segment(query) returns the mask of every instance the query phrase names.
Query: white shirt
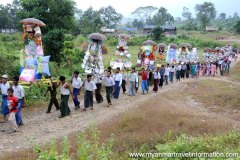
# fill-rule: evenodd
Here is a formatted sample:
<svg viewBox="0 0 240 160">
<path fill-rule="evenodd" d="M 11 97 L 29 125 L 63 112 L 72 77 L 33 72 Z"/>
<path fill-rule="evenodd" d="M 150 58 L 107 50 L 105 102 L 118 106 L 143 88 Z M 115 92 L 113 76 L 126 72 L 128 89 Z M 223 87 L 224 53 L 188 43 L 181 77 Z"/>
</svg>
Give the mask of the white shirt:
<svg viewBox="0 0 240 160">
<path fill-rule="evenodd" d="M 101 83 L 102 81 L 101 82 L 101 77 L 99 75 L 95 75 L 97 76 L 94 76 L 94 82 L 97 83 Z"/>
<path fill-rule="evenodd" d="M 115 85 L 115 82 L 113 78 L 111 77 L 103 77 L 103 82 L 104 82 L 106 87 L 110 87 Z"/>
<path fill-rule="evenodd" d="M 18 99 L 23 99 L 23 98 L 25 95 L 23 87 L 19 84 L 17 86 L 13 85 L 12 84 L 13 91 L 14 89 L 13 95 Z"/>
<path fill-rule="evenodd" d="M 80 77 L 75 78 L 77 77 L 73 77 L 72 82 L 73 89 L 74 88 L 80 89 L 83 83 Z"/>
<path fill-rule="evenodd" d="M 175 68 L 171 68 L 170 71 L 171 72 L 175 72 Z"/>
<path fill-rule="evenodd" d="M 115 81 L 119 81 L 119 86 L 121 86 L 122 82 L 122 74 L 120 73 L 116 74 L 113 76 L 113 78 Z"/>
<path fill-rule="evenodd" d="M 7 81 L 6 84 L 1 83 L 0 86 L 2 95 L 8 95 L 7 91 L 10 87 L 9 83 Z"/>
<path fill-rule="evenodd" d="M 182 70 L 181 69 L 181 65 L 178 65 L 176 69 L 178 71 Z"/>
<path fill-rule="evenodd" d="M 158 72 L 153 72 L 154 78 L 155 79 L 161 79 L 160 73 Z"/>
<path fill-rule="evenodd" d="M 64 87 L 68 84 L 67 83 L 66 81 L 65 84 L 61 86 L 61 94 L 64 95 L 70 95 L 70 93 L 69 89 L 68 89 Z"/>
<path fill-rule="evenodd" d="M 165 70 L 164 75 L 169 76 L 169 74 L 171 67 L 166 67 Z"/>
<path fill-rule="evenodd" d="M 96 84 L 91 80 L 89 83 L 86 79 L 85 84 L 85 90 L 90 91 L 95 91 L 93 90 L 97 89 Z"/>
<path fill-rule="evenodd" d="M 129 81 L 136 82 L 134 81 L 138 82 L 138 76 L 136 72 L 132 73 L 130 73 L 129 77 Z"/>
</svg>

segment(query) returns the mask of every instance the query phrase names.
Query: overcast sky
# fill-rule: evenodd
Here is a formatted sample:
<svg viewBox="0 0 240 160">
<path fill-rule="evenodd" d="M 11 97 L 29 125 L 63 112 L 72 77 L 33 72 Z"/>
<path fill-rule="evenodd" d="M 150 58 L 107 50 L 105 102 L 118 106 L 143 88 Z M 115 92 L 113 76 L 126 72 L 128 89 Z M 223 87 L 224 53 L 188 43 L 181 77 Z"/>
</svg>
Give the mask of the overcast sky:
<svg viewBox="0 0 240 160">
<path fill-rule="evenodd" d="M 228 17 L 229 15 L 233 16 L 234 12 L 238 12 L 239 16 L 240 15 L 239 8 L 240 1 L 238 0 L 75 0 L 77 4 L 77 7 L 83 10 L 83 11 L 87 9 L 87 8 L 91 6 L 96 10 L 102 7 L 105 7 L 109 5 L 113 6 L 116 10 L 118 12 L 124 15 L 125 18 L 130 17 L 131 13 L 132 12 L 137 8 L 141 6 L 154 6 L 158 8 L 163 7 L 165 7 L 169 12 L 171 14 L 175 17 L 181 17 L 182 10 L 184 6 L 188 7 L 193 14 L 195 16 L 195 12 L 194 8 L 197 3 L 200 4 L 206 1 L 214 3 L 217 11 L 217 16 L 218 14 L 223 12 L 227 14 Z M 5 4 L 10 2 L 13 0 L 0 0 L 0 4 Z"/>
</svg>

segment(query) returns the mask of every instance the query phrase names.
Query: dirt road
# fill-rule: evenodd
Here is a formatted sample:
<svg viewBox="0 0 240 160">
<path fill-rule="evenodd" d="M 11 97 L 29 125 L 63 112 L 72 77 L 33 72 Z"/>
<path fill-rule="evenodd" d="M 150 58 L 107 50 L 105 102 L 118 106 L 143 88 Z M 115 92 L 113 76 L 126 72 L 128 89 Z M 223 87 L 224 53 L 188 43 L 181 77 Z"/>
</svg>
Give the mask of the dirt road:
<svg viewBox="0 0 240 160">
<path fill-rule="evenodd" d="M 56 111 L 53 109 L 51 114 L 45 114 L 46 108 L 37 108 L 27 115 L 23 114 L 24 122 L 24 126 L 20 126 L 20 132 L 15 133 L 11 133 L 5 132 L 9 127 L 7 123 L 0 123 L 0 155 L 5 152 L 14 151 L 27 148 L 32 147 L 33 144 L 41 144 L 49 142 L 53 138 L 59 138 L 75 132 L 80 131 L 86 128 L 92 124 L 98 124 L 106 122 L 119 115 L 125 111 L 131 108 L 138 107 L 138 104 L 152 97 L 156 98 L 162 94 L 174 90 L 182 89 L 185 85 L 181 85 L 193 81 L 197 81 L 194 79 L 190 79 L 179 82 L 175 82 L 164 87 L 160 89 L 158 93 L 151 92 L 152 86 L 150 89 L 150 93 L 144 95 L 140 94 L 141 91 L 138 92 L 137 96 L 129 97 L 131 96 L 121 94 L 119 100 L 113 100 L 113 105 L 108 108 L 106 100 L 100 104 L 94 104 L 94 110 L 88 110 L 85 112 L 79 110 L 75 111 L 73 108 L 73 104 L 70 105 L 72 111 L 71 115 L 65 118 L 58 119 L 59 114 L 60 115 L 59 111 Z M 226 79 L 219 76 L 210 79 L 222 80 L 226 81 Z M 83 101 L 81 98 L 81 107 L 83 107 Z M 203 79 L 206 77 L 202 77 L 199 79 Z"/>
</svg>

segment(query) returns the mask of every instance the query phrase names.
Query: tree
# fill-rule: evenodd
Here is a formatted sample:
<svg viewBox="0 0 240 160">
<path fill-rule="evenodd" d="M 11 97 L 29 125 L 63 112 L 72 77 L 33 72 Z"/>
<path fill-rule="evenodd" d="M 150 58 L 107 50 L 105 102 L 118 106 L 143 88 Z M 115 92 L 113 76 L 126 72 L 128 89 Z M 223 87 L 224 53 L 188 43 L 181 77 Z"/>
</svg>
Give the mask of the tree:
<svg viewBox="0 0 240 160">
<path fill-rule="evenodd" d="M 202 4 L 196 4 L 195 8 L 197 17 L 199 20 L 203 29 L 205 30 L 207 25 L 209 24 L 210 20 L 215 18 L 216 16 L 216 10 L 214 4 L 210 2 L 205 2 Z"/>
<path fill-rule="evenodd" d="M 138 29 L 144 28 L 142 27 L 144 26 L 143 22 L 136 19 L 134 19 L 133 23 L 132 21 L 132 26 Z"/>
<path fill-rule="evenodd" d="M 177 23 L 181 23 L 182 21 L 181 17 L 175 17 L 174 21 Z"/>
<path fill-rule="evenodd" d="M 93 32 L 97 32 L 101 29 L 100 28 L 104 27 L 104 22 L 102 20 L 98 11 L 94 11 L 92 7 L 89 7 L 83 14 L 79 22 L 79 25 L 80 33 L 84 35 L 87 35 Z"/>
<path fill-rule="evenodd" d="M 167 21 L 170 26 L 171 22 L 174 22 L 174 17 L 169 13 L 168 13 L 166 8 L 162 7 L 161 7 L 153 17 L 153 21 L 154 25 L 156 25 L 160 26 L 165 25 L 165 24 Z"/>
<path fill-rule="evenodd" d="M 8 8 L 6 6 L 0 5 L 0 32 L 4 29 L 8 28 L 7 27 L 8 21 L 9 23 L 8 12 Z"/>
<path fill-rule="evenodd" d="M 160 40 L 162 35 L 163 36 L 164 36 L 164 32 L 162 28 L 158 26 L 159 27 L 154 28 L 152 32 L 152 33 L 154 40 Z"/>
<path fill-rule="evenodd" d="M 219 16 L 220 21 L 221 20 L 225 20 L 226 18 L 226 13 L 221 13 Z"/>
<path fill-rule="evenodd" d="M 106 25 L 106 27 L 111 28 L 116 27 L 117 23 L 119 23 L 123 16 L 119 13 L 117 13 L 115 9 L 111 6 L 107 6 L 109 7 L 102 7 L 99 11 L 99 15 L 100 13 L 101 18 Z"/>
<path fill-rule="evenodd" d="M 189 8 L 185 7 L 183 7 L 182 17 L 186 20 L 190 20 L 192 18 L 192 14 L 189 10 Z"/>
<path fill-rule="evenodd" d="M 53 29 L 61 29 L 70 31 L 74 26 L 74 14 L 75 8 L 74 10 L 75 2 L 72 0 L 24 0 L 20 0 L 20 3 L 23 9 L 19 13 L 18 11 L 18 15 L 21 19 L 26 18 L 33 17 L 42 20 L 47 26 L 43 28 L 43 33 L 45 33 Z"/>
<path fill-rule="evenodd" d="M 62 54 L 63 54 L 62 52 L 64 45 L 64 34 L 62 30 L 58 29 L 54 29 L 43 35 L 44 52 L 45 50 L 46 55 L 51 55 L 51 60 L 52 60 L 58 63 L 59 67 L 60 66 Z"/>
<path fill-rule="evenodd" d="M 239 17 L 237 12 L 235 12 L 233 16 L 234 19 L 238 19 Z"/>
<path fill-rule="evenodd" d="M 238 34 L 240 34 L 240 20 L 239 20 L 235 23 L 234 28 L 235 32 Z"/>
<path fill-rule="evenodd" d="M 157 10 L 157 7 L 149 6 L 145 6 L 147 7 L 140 7 L 136 9 L 136 10 L 131 13 L 131 14 L 136 16 L 142 20 L 143 22 L 147 22 L 145 21 L 149 18 L 151 18 L 151 16 L 153 13 L 153 12 Z"/>
</svg>

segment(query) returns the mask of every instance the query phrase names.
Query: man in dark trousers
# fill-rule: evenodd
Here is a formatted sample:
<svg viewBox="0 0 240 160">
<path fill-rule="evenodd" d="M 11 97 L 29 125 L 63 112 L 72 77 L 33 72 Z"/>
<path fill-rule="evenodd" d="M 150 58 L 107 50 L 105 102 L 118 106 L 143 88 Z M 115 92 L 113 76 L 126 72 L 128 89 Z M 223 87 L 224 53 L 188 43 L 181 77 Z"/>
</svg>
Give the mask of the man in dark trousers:
<svg viewBox="0 0 240 160">
<path fill-rule="evenodd" d="M 57 83 L 53 83 L 53 81 L 51 86 L 49 82 L 48 87 L 44 95 L 46 96 L 47 93 L 50 92 L 50 96 L 51 96 L 47 111 L 46 113 L 51 113 L 51 109 L 53 104 L 55 105 L 57 111 L 58 109 L 59 111 L 60 107 L 59 103 L 56 97 L 57 93 Z"/>
</svg>

